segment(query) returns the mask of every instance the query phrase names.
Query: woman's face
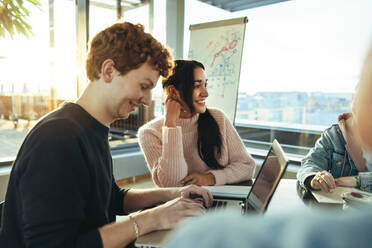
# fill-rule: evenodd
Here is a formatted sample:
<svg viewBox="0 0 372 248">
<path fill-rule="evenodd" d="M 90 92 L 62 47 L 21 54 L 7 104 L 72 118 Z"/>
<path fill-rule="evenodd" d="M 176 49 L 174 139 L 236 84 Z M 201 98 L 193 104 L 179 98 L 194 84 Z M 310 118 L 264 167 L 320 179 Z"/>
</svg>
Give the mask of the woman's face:
<svg viewBox="0 0 372 248">
<path fill-rule="evenodd" d="M 205 72 L 202 68 L 198 67 L 194 69 L 194 88 L 192 96 L 192 102 L 195 112 L 200 114 L 205 112 L 206 110 L 206 104 L 205 102 L 208 96 L 207 84 L 207 80 Z"/>
</svg>

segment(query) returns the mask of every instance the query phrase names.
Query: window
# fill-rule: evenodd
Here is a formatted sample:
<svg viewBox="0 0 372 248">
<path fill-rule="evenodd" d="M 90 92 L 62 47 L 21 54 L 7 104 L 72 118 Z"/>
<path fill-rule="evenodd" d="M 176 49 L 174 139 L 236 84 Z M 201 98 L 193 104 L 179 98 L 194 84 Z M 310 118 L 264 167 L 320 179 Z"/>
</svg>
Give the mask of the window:
<svg viewBox="0 0 372 248">
<path fill-rule="evenodd" d="M 77 99 L 79 90 L 77 80 L 78 69 L 77 60 L 77 49 L 84 49 L 84 46 L 77 47 L 76 27 L 78 23 L 80 28 L 86 29 L 85 25 L 76 21 L 77 6 L 73 0 L 39 0 L 42 4 L 39 9 L 25 1 L 25 7 L 31 11 L 31 16 L 27 19 L 35 35 L 29 39 L 17 34 L 13 39 L 8 35 L 0 40 L 0 65 L 2 69 L 0 80 L 0 161 L 12 161 L 16 155 L 26 134 L 35 124 L 40 117 L 51 111 L 64 101 L 73 101 Z M 91 0 L 89 4 L 89 11 L 85 12 L 85 9 L 78 9 L 88 16 L 89 40 L 100 30 L 117 21 L 118 9 L 117 0 Z M 111 130 L 110 145 L 115 148 L 124 143 L 130 143 L 137 142 L 136 133 L 139 123 L 143 124 L 154 117 L 154 107 L 150 108 L 140 108 L 135 112 L 124 126 L 118 125 Z M 147 2 L 131 2 L 121 1 L 121 7 L 123 19 L 136 23 L 142 23 L 149 33 L 149 6 Z M 160 7 L 163 1 L 159 1 Z M 164 12 L 165 8 L 159 10 Z M 155 4 L 156 9 L 160 8 Z"/>
<path fill-rule="evenodd" d="M 255 147 L 261 147 L 270 143 L 275 138 L 289 151 L 299 154 L 304 154 L 313 146 L 321 131 L 332 124 L 337 122 L 337 116 L 342 113 L 349 112 L 354 88 L 359 78 L 360 71 L 364 58 L 372 42 L 372 23 L 369 16 L 372 11 L 372 2 L 367 0 L 344 1 L 334 0 L 314 0 L 312 1 L 288 1 L 232 13 L 195 1 L 187 1 L 188 6 L 186 10 L 185 49 L 187 55 L 189 36 L 188 26 L 192 24 L 246 16 L 249 20 L 246 27 L 246 31 L 235 123 L 240 134 L 248 146 Z"/>
<path fill-rule="evenodd" d="M 108 26 L 109 26 L 117 21 L 117 4 L 115 0 L 91 0 L 89 6 L 89 39 L 92 39 L 97 33 L 98 32 Z"/>
<path fill-rule="evenodd" d="M 235 123 L 238 131 L 248 147 L 252 149 L 266 147 L 276 137 L 286 150 L 303 156 L 312 146 L 322 130 L 337 121 L 338 114 L 349 111 L 354 90 L 365 54 L 372 43 L 372 23 L 369 15 L 372 11 L 372 2 L 368 0 L 332 0 L 288 1 L 232 13 L 196 0 L 187 0 L 185 5 L 184 53 L 187 57 L 190 34 L 188 27 L 193 24 L 247 16 L 249 20 L 247 24 Z M 12 40 L 9 36 L 0 39 L 0 66 L 2 70 L 0 77 L 0 160 L 14 158 L 27 132 L 41 116 L 56 108 L 63 101 L 76 99 L 78 93 L 76 78 L 77 73 L 76 52 L 76 9 L 75 2 L 71 0 L 39 0 L 42 4 L 41 8 L 25 5 L 32 12 L 28 21 L 32 26 L 34 35 L 29 39 L 17 34 Z M 162 114 L 162 94 L 161 83 L 159 82 L 153 93 L 153 105 L 149 108 L 139 108 L 121 127 L 119 122 L 112 126 L 110 143 L 113 148 L 118 147 L 125 143 L 136 142 L 135 134 L 138 127 L 154 117 Z M 165 1 L 154 0 L 154 15 L 152 21 L 149 14 L 150 5 L 145 1 L 135 4 L 121 1 L 123 19 L 135 23 L 141 23 L 160 41 L 165 45 Z M 102 28 L 116 21 L 117 17 L 117 0 L 91 0 L 89 12 L 89 39 Z"/>
<path fill-rule="evenodd" d="M 33 35 L 29 39 L 17 33 L 12 39 L 7 33 L 5 38 L 0 38 L 0 67 L 2 68 L 0 77 L 0 161 L 13 160 L 26 134 L 39 118 L 54 109 L 64 100 L 71 100 L 76 98 L 76 60 L 75 49 L 76 45 L 75 36 L 75 5 L 73 1 L 69 0 L 50 1 L 46 0 L 39 0 L 42 5 L 39 9 L 25 1 L 25 7 L 32 12 L 27 22 L 32 26 Z"/>
<path fill-rule="evenodd" d="M 369 14 L 372 10 L 372 3 L 366 0 L 348 1 L 326 0 L 328 1 L 290 1 L 244 11 L 236 14 L 246 14 L 250 20 L 247 25 L 247 37 L 244 50 L 237 111 L 236 122 L 253 130 L 251 134 L 247 134 L 244 138 L 261 142 L 271 142 L 273 137 L 279 137 L 279 141 L 285 145 L 292 145 L 308 147 L 313 145 L 315 138 L 312 134 L 317 134 L 336 122 L 339 114 L 350 111 L 351 102 L 355 86 L 359 79 L 360 70 L 365 56 L 372 40 L 372 24 L 369 20 Z M 262 131 L 262 135 L 253 132 L 256 129 Z M 276 135 L 268 135 L 272 131 Z"/>
</svg>

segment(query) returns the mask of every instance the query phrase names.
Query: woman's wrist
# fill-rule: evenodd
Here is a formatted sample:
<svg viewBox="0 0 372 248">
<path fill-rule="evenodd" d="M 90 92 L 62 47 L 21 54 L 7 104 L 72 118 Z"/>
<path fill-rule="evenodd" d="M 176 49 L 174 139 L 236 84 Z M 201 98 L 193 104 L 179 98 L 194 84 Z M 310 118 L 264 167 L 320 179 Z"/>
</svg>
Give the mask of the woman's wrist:
<svg viewBox="0 0 372 248">
<path fill-rule="evenodd" d="M 210 172 L 207 174 L 209 178 L 210 183 L 211 181 L 211 186 L 215 185 L 216 183 L 216 179 L 214 174 Z"/>
<path fill-rule="evenodd" d="M 165 119 L 164 124 L 164 126 L 169 127 L 176 127 L 176 121 L 172 120 L 169 120 Z"/>
</svg>

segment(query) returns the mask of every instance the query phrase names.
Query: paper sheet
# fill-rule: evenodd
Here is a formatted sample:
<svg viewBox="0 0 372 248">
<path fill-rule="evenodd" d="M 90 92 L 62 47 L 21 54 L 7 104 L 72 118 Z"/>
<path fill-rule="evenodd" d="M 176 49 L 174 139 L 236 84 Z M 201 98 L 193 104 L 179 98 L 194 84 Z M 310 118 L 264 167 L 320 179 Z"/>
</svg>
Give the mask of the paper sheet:
<svg viewBox="0 0 372 248">
<path fill-rule="evenodd" d="M 336 187 L 333 191 L 329 193 L 325 193 L 321 191 L 319 191 L 311 190 L 312 193 L 316 200 L 320 203 L 332 203 L 341 204 L 343 203 L 342 196 L 343 193 L 354 192 L 366 194 L 370 194 L 372 198 L 372 194 L 362 191 L 361 190 L 349 187 Z"/>
</svg>

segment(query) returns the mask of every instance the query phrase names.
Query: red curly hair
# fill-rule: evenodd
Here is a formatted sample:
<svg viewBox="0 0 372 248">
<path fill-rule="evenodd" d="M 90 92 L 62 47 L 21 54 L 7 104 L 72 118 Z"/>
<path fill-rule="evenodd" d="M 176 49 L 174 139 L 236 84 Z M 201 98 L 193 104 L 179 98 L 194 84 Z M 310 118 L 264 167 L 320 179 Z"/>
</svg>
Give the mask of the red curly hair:
<svg viewBox="0 0 372 248">
<path fill-rule="evenodd" d="M 115 64 L 115 68 L 123 75 L 132 70 L 138 68 L 149 59 L 149 63 L 158 71 L 161 76 L 167 78 L 174 64 L 170 51 L 154 38 L 151 34 L 144 32 L 144 26 L 140 24 L 134 24 L 127 22 L 121 22 L 112 25 L 98 33 L 91 41 L 86 63 L 86 69 L 88 80 L 93 81 L 99 79 L 102 63 L 107 59 L 112 59 Z"/>
</svg>

